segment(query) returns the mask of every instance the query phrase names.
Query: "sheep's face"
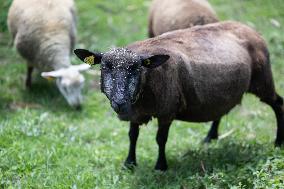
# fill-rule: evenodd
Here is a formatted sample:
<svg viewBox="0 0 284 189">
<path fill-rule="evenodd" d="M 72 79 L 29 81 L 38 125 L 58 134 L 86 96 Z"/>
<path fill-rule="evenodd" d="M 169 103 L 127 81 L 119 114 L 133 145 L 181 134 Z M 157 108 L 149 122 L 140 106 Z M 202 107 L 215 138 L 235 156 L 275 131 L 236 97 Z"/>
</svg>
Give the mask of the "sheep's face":
<svg viewBox="0 0 284 189">
<path fill-rule="evenodd" d="M 104 54 L 101 61 L 101 89 L 103 93 L 107 96 L 111 103 L 112 108 L 121 116 L 128 116 L 131 111 L 131 104 L 134 103 L 138 96 L 140 81 L 141 73 L 142 69 L 140 57 L 136 54 L 128 50 L 124 49 L 114 49 Z"/>
<path fill-rule="evenodd" d="M 55 71 L 49 72 L 44 72 L 43 71 L 42 76 L 46 78 L 56 78 L 56 83 L 61 93 L 67 101 L 69 105 L 76 108 L 76 109 L 80 109 L 83 99 L 81 92 L 84 85 L 84 80 L 85 82 L 84 76 L 79 72 L 81 71 L 89 69 L 89 65 L 84 64 L 82 65 L 72 66 Z"/>
<path fill-rule="evenodd" d="M 107 97 L 110 101 L 112 108 L 118 113 L 120 118 L 126 120 L 130 119 L 131 111 L 131 105 L 135 103 L 139 95 L 138 95 L 141 89 L 141 76 L 142 71 L 148 68 L 154 68 L 160 65 L 165 62 L 170 57 L 167 55 L 157 55 L 151 56 L 139 55 L 127 49 L 123 48 L 116 48 L 118 49 L 113 49 L 103 54 L 101 53 L 93 53 L 86 50 L 79 49 L 74 52 L 79 58 L 87 63 L 92 64 L 101 63 L 101 90 Z"/>
<path fill-rule="evenodd" d="M 84 77 L 79 72 L 74 70 L 75 71 L 70 71 L 61 77 L 58 77 L 56 80 L 57 87 L 58 87 L 61 93 L 67 101 L 70 106 L 71 104 L 71 106 L 79 109 L 81 105 L 83 100 L 81 92 L 82 89 L 84 84 Z"/>
</svg>

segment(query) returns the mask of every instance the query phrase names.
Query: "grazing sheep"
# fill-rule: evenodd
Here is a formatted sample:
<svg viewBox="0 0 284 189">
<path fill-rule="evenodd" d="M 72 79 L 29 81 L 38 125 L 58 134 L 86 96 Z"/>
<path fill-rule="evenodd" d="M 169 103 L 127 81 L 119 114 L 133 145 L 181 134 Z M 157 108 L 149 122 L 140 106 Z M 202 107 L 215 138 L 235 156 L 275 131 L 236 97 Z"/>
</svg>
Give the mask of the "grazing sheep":
<svg viewBox="0 0 284 189">
<path fill-rule="evenodd" d="M 159 155 L 155 169 L 166 170 L 167 164 L 165 153 L 165 149 L 169 128 L 174 119 L 193 122 L 199 122 L 214 121 L 217 128 L 220 119 L 234 107 L 241 102 L 243 96 L 246 92 L 254 94 L 263 102 L 271 106 L 275 113 L 277 120 L 277 135 L 275 143 L 278 147 L 284 144 L 284 112 L 283 99 L 276 93 L 269 61 L 269 54 L 265 42 L 257 32 L 247 26 L 237 22 L 228 21 L 200 26 L 196 26 L 192 28 L 170 32 L 162 35 L 132 44 L 124 48 L 117 48 L 105 53 L 94 53 L 87 50 L 79 49 L 75 50 L 75 54 L 83 61 L 93 64 L 101 64 L 101 88 L 109 100 L 113 109 L 117 112 L 120 119 L 130 121 L 130 150 L 125 165 L 136 165 L 135 149 L 139 131 L 139 125 L 146 123 L 153 117 L 158 118 L 158 130 L 156 139 L 159 146 Z"/>
<path fill-rule="evenodd" d="M 86 70 L 89 68 L 86 64 L 72 66 L 70 63 L 70 55 L 74 47 L 76 30 L 75 6 L 73 0 L 14 0 L 9 10 L 7 24 L 14 40 L 14 44 L 21 56 L 27 60 L 28 70 L 27 72 L 26 85 L 29 89 L 31 86 L 33 69 L 36 68 L 43 72 L 41 75 L 46 78 L 56 78 L 56 83 L 59 89 L 70 105 L 79 108 L 82 100 L 81 90 L 85 80 L 82 74 L 78 72 Z"/>
<path fill-rule="evenodd" d="M 148 29 L 148 33 L 149 37 L 154 37 L 167 32 L 179 29 L 184 29 L 189 28 L 196 25 L 203 25 L 216 22 L 218 21 L 217 15 L 213 9 L 210 5 L 207 0 L 154 0 L 150 8 L 149 24 Z"/>
</svg>

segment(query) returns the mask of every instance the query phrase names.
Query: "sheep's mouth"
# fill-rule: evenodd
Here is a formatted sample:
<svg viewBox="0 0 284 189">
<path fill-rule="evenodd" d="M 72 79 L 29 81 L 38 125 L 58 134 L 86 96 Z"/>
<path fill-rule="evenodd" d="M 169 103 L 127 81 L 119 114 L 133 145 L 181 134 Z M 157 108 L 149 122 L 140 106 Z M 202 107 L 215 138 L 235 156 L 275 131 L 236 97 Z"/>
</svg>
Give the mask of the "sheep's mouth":
<svg viewBox="0 0 284 189">
<path fill-rule="evenodd" d="M 119 119 L 123 121 L 130 121 L 130 115 L 132 114 L 128 113 L 124 113 L 122 114 L 118 114 Z"/>
<path fill-rule="evenodd" d="M 130 101 L 129 100 L 124 103 L 116 103 L 115 101 L 111 101 L 111 105 L 113 109 L 117 114 L 120 119 L 123 120 L 129 120 L 129 117 L 130 119 L 132 113 L 132 109 Z"/>
</svg>

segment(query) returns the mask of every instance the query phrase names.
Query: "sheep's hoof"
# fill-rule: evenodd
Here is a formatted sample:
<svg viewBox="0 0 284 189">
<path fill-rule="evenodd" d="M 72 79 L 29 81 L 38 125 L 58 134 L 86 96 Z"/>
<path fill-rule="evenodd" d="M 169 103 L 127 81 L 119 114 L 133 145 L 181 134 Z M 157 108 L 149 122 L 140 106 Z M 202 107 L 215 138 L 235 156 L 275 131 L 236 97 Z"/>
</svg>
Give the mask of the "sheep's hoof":
<svg viewBox="0 0 284 189">
<path fill-rule="evenodd" d="M 210 141 L 213 140 L 209 137 L 205 137 L 207 138 L 204 138 L 203 142 L 204 144 L 208 144 L 212 142 Z"/>
<path fill-rule="evenodd" d="M 124 163 L 124 168 L 131 170 L 135 170 L 134 169 L 137 165 L 136 161 L 134 161 L 126 160 Z"/>
<path fill-rule="evenodd" d="M 212 140 L 217 140 L 218 139 L 218 135 L 217 137 L 209 137 L 207 136 L 203 141 L 203 143 L 208 144 L 212 142 Z"/>
<path fill-rule="evenodd" d="M 155 170 L 160 171 L 166 171 L 168 168 L 167 163 L 157 163 L 155 167 Z"/>
<path fill-rule="evenodd" d="M 26 82 L 25 86 L 27 90 L 32 90 L 32 83 L 30 82 Z"/>
</svg>

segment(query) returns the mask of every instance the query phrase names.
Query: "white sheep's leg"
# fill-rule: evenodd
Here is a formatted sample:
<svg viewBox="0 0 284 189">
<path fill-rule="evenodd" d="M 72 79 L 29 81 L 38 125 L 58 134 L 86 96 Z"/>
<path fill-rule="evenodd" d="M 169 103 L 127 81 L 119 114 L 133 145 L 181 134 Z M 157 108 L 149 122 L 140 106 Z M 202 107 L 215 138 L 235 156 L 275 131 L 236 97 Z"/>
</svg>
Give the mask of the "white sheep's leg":
<svg viewBox="0 0 284 189">
<path fill-rule="evenodd" d="M 136 145 L 139 134 L 139 124 L 137 124 L 132 122 L 130 123 L 129 136 L 130 144 L 129 148 L 129 152 L 126 160 L 125 161 L 124 165 L 128 168 L 130 168 L 130 169 L 137 165 L 136 158 Z"/>
<path fill-rule="evenodd" d="M 26 83 L 24 84 L 26 84 L 26 88 L 30 89 L 32 85 L 32 73 L 34 68 L 30 66 L 28 66 L 27 69 Z"/>
<path fill-rule="evenodd" d="M 217 139 L 218 139 L 218 129 L 221 119 L 220 119 L 213 121 L 213 122 L 209 131 L 205 139 L 204 138 L 204 143 L 210 143 L 212 140 Z"/>
<path fill-rule="evenodd" d="M 159 120 L 158 121 L 158 132 L 157 130 L 156 140 L 158 144 L 159 148 L 159 152 L 158 157 L 155 168 L 156 170 L 165 171 L 166 171 L 168 167 L 165 153 L 165 149 L 168 136 L 169 129 L 172 122 L 164 123 Z"/>
</svg>

